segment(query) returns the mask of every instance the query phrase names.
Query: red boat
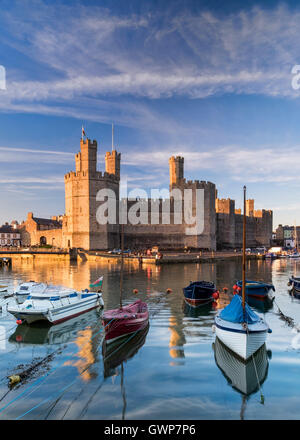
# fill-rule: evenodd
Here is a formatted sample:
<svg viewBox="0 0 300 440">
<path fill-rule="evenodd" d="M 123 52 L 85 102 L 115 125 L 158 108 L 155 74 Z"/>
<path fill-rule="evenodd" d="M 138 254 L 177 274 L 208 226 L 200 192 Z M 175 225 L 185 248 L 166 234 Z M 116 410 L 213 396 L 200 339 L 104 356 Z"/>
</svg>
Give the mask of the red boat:
<svg viewBox="0 0 300 440">
<path fill-rule="evenodd" d="M 125 306 L 121 308 L 109 310 L 104 312 L 102 317 L 102 321 L 104 326 L 105 332 L 105 339 L 107 343 L 109 343 L 127 334 L 133 333 L 143 329 L 148 325 L 149 320 L 149 316 L 148 307 L 146 303 L 141 301 L 142 300 L 138 300 L 133 303 Z"/>
</svg>

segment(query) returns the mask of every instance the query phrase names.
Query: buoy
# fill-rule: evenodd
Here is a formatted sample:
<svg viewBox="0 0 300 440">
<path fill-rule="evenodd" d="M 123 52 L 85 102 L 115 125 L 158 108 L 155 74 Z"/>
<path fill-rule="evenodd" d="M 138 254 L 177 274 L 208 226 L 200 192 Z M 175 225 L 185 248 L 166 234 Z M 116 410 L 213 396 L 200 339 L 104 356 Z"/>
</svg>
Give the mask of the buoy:
<svg viewBox="0 0 300 440">
<path fill-rule="evenodd" d="M 219 292 L 217 291 L 213 293 L 212 296 L 216 301 L 219 297 Z"/>
<path fill-rule="evenodd" d="M 166 291 L 166 293 L 172 293 L 172 289 L 171 288 L 167 288 Z"/>
<path fill-rule="evenodd" d="M 19 325 L 22 324 L 22 320 L 19 319 L 15 322 Z"/>
<path fill-rule="evenodd" d="M 11 375 L 13 376 L 9 376 L 10 384 L 11 385 L 13 385 L 20 382 L 21 381 L 21 377 L 18 375 Z"/>
<path fill-rule="evenodd" d="M 22 340 L 22 335 L 17 335 L 16 337 L 16 341 L 19 342 L 23 341 Z"/>
<path fill-rule="evenodd" d="M 138 293 L 138 289 L 133 289 L 133 293 L 136 294 Z"/>
</svg>

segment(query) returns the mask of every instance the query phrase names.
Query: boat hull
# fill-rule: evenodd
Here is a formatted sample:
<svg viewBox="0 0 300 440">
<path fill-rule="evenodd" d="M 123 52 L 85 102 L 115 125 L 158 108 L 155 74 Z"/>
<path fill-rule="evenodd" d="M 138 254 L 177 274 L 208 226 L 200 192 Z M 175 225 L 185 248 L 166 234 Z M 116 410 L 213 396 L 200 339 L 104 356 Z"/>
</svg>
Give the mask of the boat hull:
<svg viewBox="0 0 300 440">
<path fill-rule="evenodd" d="M 115 309 L 104 312 L 102 319 L 103 324 L 105 332 L 105 339 L 108 344 L 116 340 L 125 336 L 136 332 L 143 329 L 148 325 L 149 321 L 149 314 L 147 304 L 139 300 L 129 305 L 125 306 L 121 309 Z"/>
<path fill-rule="evenodd" d="M 105 341 L 109 344 L 119 339 L 124 337 L 125 335 L 129 335 L 137 332 L 146 328 L 149 322 L 148 317 L 147 319 L 143 318 L 138 320 L 125 320 L 127 319 L 115 321 L 109 324 L 106 320 L 103 320 L 103 324 L 105 327 Z"/>
<path fill-rule="evenodd" d="M 296 278 L 292 277 L 288 279 L 290 280 L 289 281 L 288 285 L 289 285 L 292 287 L 290 292 L 295 298 L 300 299 L 300 278 Z"/>
<path fill-rule="evenodd" d="M 244 330 L 242 323 L 233 323 L 223 320 L 218 315 L 215 319 L 215 328 L 216 336 L 232 351 L 242 359 L 245 360 L 249 359 L 265 342 L 269 328 L 267 324 L 262 320 L 254 324 L 248 324 L 248 329 Z"/>
<path fill-rule="evenodd" d="M 246 281 L 245 288 L 245 293 L 247 297 L 250 297 L 258 299 L 263 300 L 268 297 L 271 290 L 275 290 L 273 284 L 271 284 L 260 282 Z M 238 281 L 234 287 L 234 292 L 239 294 L 241 297 L 242 293 L 242 281 Z"/>
<path fill-rule="evenodd" d="M 214 301 L 215 298 L 212 296 L 218 291 L 213 283 L 202 281 L 198 282 L 189 283 L 191 284 L 183 289 L 183 293 L 186 301 L 189 305 L 195 307 Z"/>
<path fill-rule="evenodd" d="M 68 305 L 69 306 L 56 307 L 52 309 L 39 310 L 35 310 L 31 309 L 27 311 L 27 310 L 21 307 L 8 307 L 7 311 L 13 315 L 18 319 L 29 324 L 40 321 L 48 321 L 49 323 L 54 325 L 75 317 L 80 315 L 95 308 L 104 306 L 103 300 L 101 296 L 93 296 L 92 298 L 88 298 L 84 301 L 82 301 Z"/>
</svg>

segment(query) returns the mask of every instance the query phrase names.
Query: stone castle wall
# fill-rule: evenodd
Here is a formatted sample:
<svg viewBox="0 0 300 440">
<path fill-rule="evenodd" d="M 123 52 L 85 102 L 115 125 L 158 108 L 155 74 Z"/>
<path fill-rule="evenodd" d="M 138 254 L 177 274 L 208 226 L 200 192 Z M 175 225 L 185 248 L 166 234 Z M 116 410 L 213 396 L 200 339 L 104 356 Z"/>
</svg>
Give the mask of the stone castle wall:
<svg viewBox="0 0 300 440">
<path fill-rule="evenodd" d="M 47 243 L 66 248 L 74 247 L 89 250 L 106 250 L 120 247 L 121 239 L 121 229 L 119 215 L 119 203 L 123 206 L 127 217 L 131 210 L 139 207 L 139 214 L 142 218 L 146 214 L 145 224 L 124 224 L 124 244 L 127 249 L 142 249 L 158 246 L 162 249 L 182 249 L 186 247 L 193 249 L 206 249 L 211 250 L 229 248 L 238 248 L 242 246 L 242 228 L 243 222 L 241 211 L 236 209 L 234 200 L 226 199 L 218 199 L 215 184 L 204 181 L 189 181 L 184 178 L 184 158 L 179 156 L 169 158 L 170 182 L 170 200 L 128 200 L 119 202 L 120 167 L 121 155 L 114 150 L 105 154 L 105 172 L 97 172 L 97 141 L 80 139 L 80 152 L 75 155 L 75 170 L 65 174 L 65 212 L 62 223 L 62 228 L 42 230 L 27 219 L 26 226 L 23 230 L 23 243 L 38 244 L 42 236 L 46 239 Z M 272 235 L 272 211 L 254 211 L 254 199 L 247 201 L 246 207 L 247 217 L 247 246 L 269 245 Z M 108 197 L 116 195 L 116 224 L 98 224 L 97 213 L 106 203 Z M 198 233 L 190 234 L 192 226 L 185 217 L 184 205 L 188 198 L 189 194 L 193 196 L 189 214 L 195 218 L 198 205 L 204 220 L 204 229 Z M 170 224 L 166 224 L 163 214 L 163 208 L 166 203 L 170 203 Z M 176 204 L 174 196 L 177 190 L 183 197 L 181 208 Z M 173 216 L 181 210 L 183 222 L 177 225 Z M 151 215 L 153 205 L 157 206 L 158 213 L 155 223 Z M 97 201 L 97 195 L 100 190 L 107 191 L 106 197 Z M 195 202 L 197 193 L 202 201 L 200 205 Z"/>
<path fill-rule="evenodd" d="M 235 201 L 228 199 L 216 199 L 216 206 L 217 238 L 217 245 L 218 249 L 235 248 L 241 248 L 243 244 L 243 216 L 240 209 L 239 210 L 235 209 Z M 249 247 L 270 246 L 272 237 L 273 217 L 272 211 L 260 210 L 254 210 L 254 200 L 246 200 L 246 246 Z"/>
</svg>

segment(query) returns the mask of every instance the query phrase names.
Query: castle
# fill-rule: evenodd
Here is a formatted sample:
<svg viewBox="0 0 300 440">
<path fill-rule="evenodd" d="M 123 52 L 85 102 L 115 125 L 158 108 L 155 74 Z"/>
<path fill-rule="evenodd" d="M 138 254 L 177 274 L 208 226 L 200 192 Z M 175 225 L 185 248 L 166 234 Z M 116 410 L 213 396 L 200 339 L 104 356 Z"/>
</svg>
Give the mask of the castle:
<svg viewBox="0 0 300 440">
<path fill-rule="evenodd" d="M 170 184 L 170 199 L 120 199 L 120 173 L 121 155 L 114 148 L 105 154 L 105 172 L 97 171 L 97 140 L 80 139 L 80 152 L 75 155 L 75 169 L 64 176 L 65 188 L 65 216 L 46 219 L 38 218 L 29 213 L 27 219 L 21 226 L 23 244 L 29 245 L 48 244 L 64 248 L 81 248 L 87 250 L 107 250 L 120 247 L 122 217 L 127 217 L 133 209 L 138 210 L 140 217 L 147 221 L 123 224 L 125 248 L 136 249 L 145 249 L 156 245 L 163 249 L 178 250 L 186 248 L 208 250 L 242 248 L 242 215 L 240 210 L 235 209 L 235 201 L 228 199 L 218 199 L 215 184 L 204 181 L 187 181 L 184 177 L 184 157 L 172 156 L 169 160 Z M 272 236 L 272 211 L 266 210 L 254 211 L 254 200 L 247 200 L 247 247 L 269 246 Z M 186 221 L 183 211 L 186 199 L 179 205 L 173 196 L 177 189 L 182 194 L 186 194 L 185 190 L 190 190 L 191 198 L 191 215 L 195 216 L 196 212 L 197 190 L 201 190 L 203 223 L 203 230 L 197 234 L 185 233 L 192 225 Z M 97 201 L 98 190 L 110 190 L 116 196 L 116 224 L 100 224 L 97 220 L 97 210 L 104 200 Z M 166 206 L 169 210 L 169 222 L 163 222 Z M 179 224 L 176 219 L 178 214 L 183 218 Z"/>
</svg>

